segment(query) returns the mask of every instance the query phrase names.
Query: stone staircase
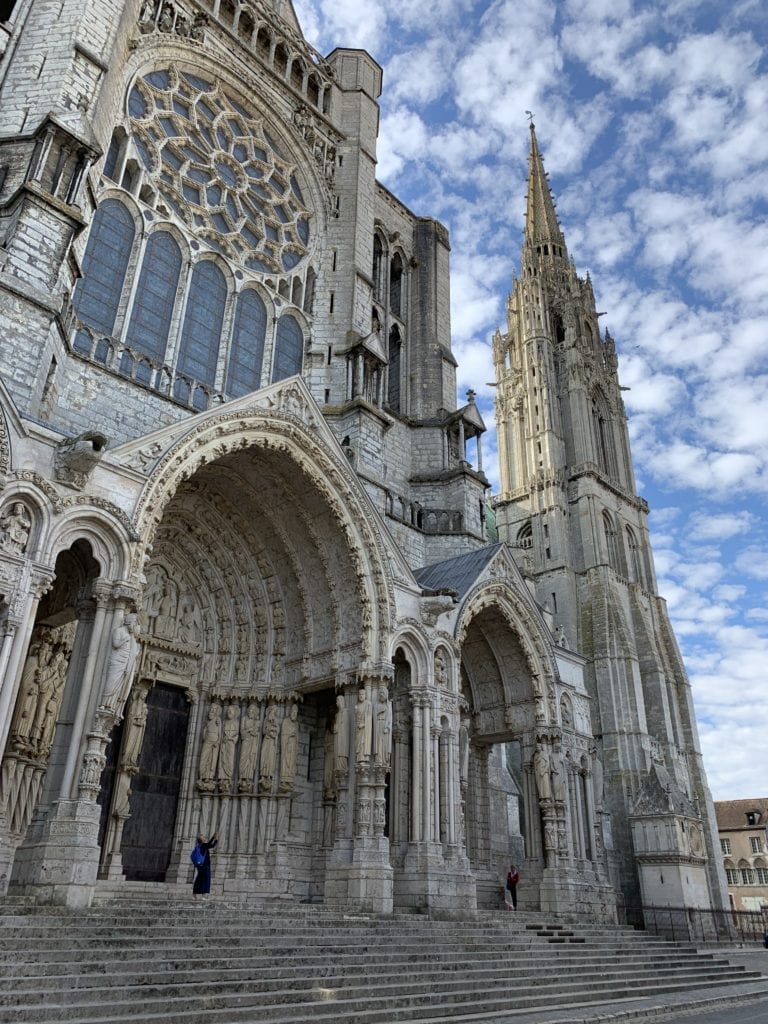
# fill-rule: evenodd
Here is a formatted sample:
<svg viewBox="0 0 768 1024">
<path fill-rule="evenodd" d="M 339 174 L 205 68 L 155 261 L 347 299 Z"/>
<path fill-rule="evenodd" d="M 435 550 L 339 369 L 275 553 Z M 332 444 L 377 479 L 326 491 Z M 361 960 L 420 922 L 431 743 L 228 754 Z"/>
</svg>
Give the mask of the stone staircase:
<svg viewBox="0 0 768 1024">
<path fill-rule="evenodd" d="M 0 1024 L 115 1024 L 128 1021 L 198 1024 L 249 1022 L 355 1024 L 482 1019 L 514 1011 L 576 1006 L 663 993 L 696 992 L 742 984 L 761 975 L 728 964 L 724 959 L 628 929 L 566 924 L 537 915 L 484 912 L 475 917 L 449 920 L 417 915 L 381 917 L 335 913 L 323 908 L 271 902 L 238 903 L 130 899 L 103 903 L 79 912 L 0 901 Z"/>
</svg>

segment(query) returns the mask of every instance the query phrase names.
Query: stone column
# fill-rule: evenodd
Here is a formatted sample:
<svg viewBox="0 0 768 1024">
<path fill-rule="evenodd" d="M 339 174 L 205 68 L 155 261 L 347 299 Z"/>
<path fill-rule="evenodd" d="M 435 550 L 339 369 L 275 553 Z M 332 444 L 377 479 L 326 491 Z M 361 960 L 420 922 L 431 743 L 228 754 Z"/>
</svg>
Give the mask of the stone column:
<svg viewBox="0 0 768 1024">
<path fill-rule="evenodd" d="M 422 796 L 423 782 L 422 733 L 422 706 L 419 698 L 413 697 L 412 702 L 412 762 L 411 785 L 411 842 L 419 842 L 422 838 Z"/>
<path fill-rule="evenodd" d="M 432 784 L 431 789 L 433 814 L 431 824 L 431 840 L 437 843 L 442 841 L 442 823 L 445 817 L 445 808 L 441 806 L 441 787 L 444 777 L 443 767 L 440 762 L 439 742 L 442 729 L 435 722 L 431 727 L 431 741 L 430 764 L 432 775 Z"/>
<path fill-rule="evenodd" d="M 103 582 L 97 582 L 93 588 L 93 598 L 96 604 L 88 647 L 77 691 L 77 698 L 58 797 L 65 799 L 75 798 L 75 778 L 82 744 L 84 728 L 89 706 L 92 702 L 94 690 L 93 684 L 96 667 L 105 642 L 105 628 L 110 600 L 110 585 Z M 114 607 L 110 615 L 114 618 Z"/>
</svg>

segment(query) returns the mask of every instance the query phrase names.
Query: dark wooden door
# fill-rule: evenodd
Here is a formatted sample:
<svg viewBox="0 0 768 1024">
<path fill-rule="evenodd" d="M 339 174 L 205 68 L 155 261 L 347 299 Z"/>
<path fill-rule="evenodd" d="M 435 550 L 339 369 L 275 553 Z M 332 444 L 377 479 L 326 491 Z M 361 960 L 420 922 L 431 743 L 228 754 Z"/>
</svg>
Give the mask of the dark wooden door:
<svg viewBox="0 0 768 1024">
<path fill-rule="evenodd" d="M 150 692 L 145 736 L 139 761 L 139 771 L 132 781 L 130 802 L 131 814 L 124 827 L 121 851 L 125 878 L 137 881 L 164 881 L 170 859 L 189 718 L 189 706 L 183 691 L 177 688 L 157 683 Z"/>
</svg>

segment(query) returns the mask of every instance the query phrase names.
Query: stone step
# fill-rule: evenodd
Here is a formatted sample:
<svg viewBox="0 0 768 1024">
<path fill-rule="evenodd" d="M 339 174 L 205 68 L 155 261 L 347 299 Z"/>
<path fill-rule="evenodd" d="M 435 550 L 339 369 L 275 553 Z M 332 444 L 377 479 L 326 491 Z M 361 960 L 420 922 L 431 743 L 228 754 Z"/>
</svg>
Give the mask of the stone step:
<svg viewBox="0 0 768 1024">
<path fill-rule="evenodd" d="M 393 1024 L 398 1021 L 444 1020 L 542 1006 L 574 1006 L 601 999 L 636 998 L 667 991 L 698 992 L 713 986 L 734 986 L 759 976 L 693 949 L 635 931 L 554 919 L 549 915 L 481 914 L 462 919 L 456 917 L 344 915 L 313 907 L 235 909 L 215 903 L 152 907 L 124 901 L 80 911 L 0 905 L 0 1024 L 118 1024 L 129 1021 L 189 1024 L 253 1024 L 254 1019 L 270 1024 Z"/>
<path fill-rule="evenodd" d="M 480 960 L 476 948 L 470 956 L 464 951 L 446 953 L 426 950 L 416 957 L 413 952 L 387 952 L 387 966 L 412 964 L 414 960 L 441 970 L 447 970 L 467 964 L 509 965 L 512 959 L 519 970 L 529 973 L 539 970 L 547 972 L 555 965 L 560 971 L 583 970 L 588 966 L 607 970 L 619 966 L 626 970 L 627 958 L 617 953 L 606 952 L 585 957 L 576 955 L 553 958 L 515 956 L 511 958 L 508 950 L 501 953 L 482 949 Z M 3 974 L 5 979 L 28 975 L 39 977 L 62 973 L 63 965 L 80 974 L 118 974 L 147 972 L 158 965 L 157 953 L 149 960 L 146 945 L 128 954 L 105 959 L 102 951 L 96 949 L 89 951 L 89 956 L 72 961 L 71 954 L 62 952 L 58 957 L 13 958 L 5 962 Z M 171 970 L 198 969 L 208 965 L 217 970 L 235 966 L 244 970 L 285 971 L 286 965 L 296 958 L 296 949 L 289 949 L 277 955 L 264 955 L 253 949 L 216 955 L 182 955 L 164 960 Z M 347 954 L 330 959 L 327 952 L 301 955 L 299 970 L 318 972 L 329 969 L 332 962 L 347 970 L 364 970 L 382 963 L 380 952 L 367 953 L 363 950 L 352 950 Z M 700 955 L 693 951 L 681 951 L 665 957 L 639 952 L 632 957 L 632 964 L 639 968 L 652 970 L 658 965 L 681 966 L 706 962 L 715 963 L 711 954 Z M 96 963 L 100 970 L 93 970 Z"/>
<path fill-rule="evenodd" d="M 408 994 L 401 992 L 352 995 L 356 990 L 341 992 L 328 988 L 318 991 L 316 999 L 308 1001 L 290 989 L 279 993 L 274 1004 L 266 1004 L 261 993 L 247 992 L 205 994 L 196 999 L 150 999 L 140 988 L 133 1000 L 92 1004 L 45 1003 L 35 1007 L 9 1006 L 0 1008 L 0 1024 L 54 1024 L 65 1021 L 69 1024 L 117 1024 L 124 1021 L 172 1020 L 176 1024 L 203 1024 L 217 1020 L 224 1024 L 253 1021 L 254 1014 L 268 1024 L 301 1024 L 305 1022 L 334 1022 L 347 1021 L 351 1024 L 384 1024 L 426 1016 L 448 1018 L 469 1013 L 495 1013 L 567 1003 L 569 1007 L 596 1000 L 599 995 L 620 999 L 720 986 L 724 984 L 723 979 L 712 980 L 697 976 L 676 981 L 660 982 L 649 988 L 647 982 L 590 986 L 589 999 L 583 989 L 554 984 L 545 991 L 538 989 L 527 993 L 503 991 L 492 993 L 419 991 Z"/>
<path fill-rule="evenodd" d="M 111 971 L 40 975 L 36 974 L 0 979 L 0 1003 L 12 1002 L 17 993 L 26 992 L 39 996 L 66 989 L 89 990 L 95 993 L 104 987 L 105 977 L 109 977 L 108 989 L 111 997 L 120 989 L 140 985 L 146 991 L 153 986 L 188 984 L 204 984 L 210 987 L 246 983 L 263 991 L 289 984 L 298 989 L 315 987 L 320 979 L 331 979 L 333 988 L 364 979 L 369 987 L 418 979 L 421 984 L 432 982 L 443 984 L 453 975 L 460 974 L 465 981 L 489 983 L 507 981 L 512 984 L 535 980 L 546 985 L 551 979 L 550 967 L 515 967 L 501 961 L 489 964 L 484 960 L 454 961 L 450 963 L 413 965 L 395 970 L 386 970 L 376 963 L 338 965 L 320 964 L 314 967 L 282 965 L 278 968 L 253 965 L 232 967 L 207 965 L 203 960 L 187 963 L 169 962 L 162 966 L 149 962 L 145 969 L 123 973 Z M 625 964 L 557 964 L 558 979 L 563 980 L 578 977 L 582 984 L 589 984 L 593 980 L 639 978 L 643 976 L 664 977 L 677 974 L 684 965 L 688 976 L 700 971 L 710 977 L 733 974 L 729 965 L 708 963 L 666 964 L 655 962 L 629 967 Z"/>
</svg>

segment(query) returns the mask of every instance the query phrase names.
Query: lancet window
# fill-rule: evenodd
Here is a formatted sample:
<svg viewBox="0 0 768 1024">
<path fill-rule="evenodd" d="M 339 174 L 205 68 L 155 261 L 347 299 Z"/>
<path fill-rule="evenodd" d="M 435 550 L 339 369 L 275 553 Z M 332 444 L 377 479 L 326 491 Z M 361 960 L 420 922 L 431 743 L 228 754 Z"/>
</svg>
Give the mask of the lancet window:
<svg viewBox="0 0 768 1024">
<path fill-rule="evenodd" d="M 305 338 L 304 313 L 311 308 L 315 275 L 309 263 L 313 213 L 305 199 L 306 185 L 275 131 L 216 83 L 172 65 L 152 72 L 137 80 L 127 97 L 128 131 L 118 125 L 105 159 L 104 177 L 117 186 L 102 200 L 94 216 L 73 301 L 77 321 L 73 350 L 195 409 L 207 408 L 214 393 L 233 398 L 301 371 Z M 278 318 L 269 296 L 270 290 L 296 308 Z"/>
</svg>

